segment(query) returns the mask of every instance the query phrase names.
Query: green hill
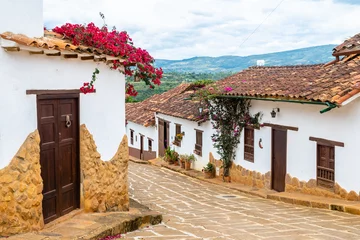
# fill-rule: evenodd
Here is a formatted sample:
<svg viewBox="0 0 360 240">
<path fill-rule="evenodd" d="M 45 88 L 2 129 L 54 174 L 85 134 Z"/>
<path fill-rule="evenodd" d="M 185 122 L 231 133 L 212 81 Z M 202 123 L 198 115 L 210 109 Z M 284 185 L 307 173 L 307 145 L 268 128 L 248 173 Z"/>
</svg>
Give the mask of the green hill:
<svg viewBox="0 0 360 240">
<path fill-rule="evenodd" d="M 319 46 L 266 54 L 246 56 L 232 56 L 210 57 L 196 57 L 180 60 L 172 60 L 156 59 L 156 67 L 163 67 L 164 73 L 161 86 L 156 86 L 155 89 L 151 89 L 142 82 L 133 82 L 134 85 L 139 94 L 134 100 L 137 101 L 141 101 L 157 93 L 161 93 L 173 88 L 182 82 L 192 82 L 198 80 L 207 79 L 218 80 L 249 67 L 257 65 L 257 60 L 264 60 L 266 66 L 292 65 L 325 63 L 335 59 L 332 55 L 332 49 L 337 45 L 325 45 Z"/>
<path fill-rule="evenodd" d="M 332 49 L 337 45 L 323 45 L 312 47 L 299 49 L 288 51 L 257 55 L 245 56 L 232 56 L 210 57 L 197 57 L 181 60 L 172 60 L 156 59 L 156 66 L 162 67 L 165 72 L 194 72 L 198 73 L 211 72 L 217 72 L 226 71 L 237 72 L 248 67 L 256 65 L 257 60 L 265 60 L 265 66 L 289 65 L 310 64 L 324 63 L 330 61 L 335 58 L 332 55 Z"/>
</svg>

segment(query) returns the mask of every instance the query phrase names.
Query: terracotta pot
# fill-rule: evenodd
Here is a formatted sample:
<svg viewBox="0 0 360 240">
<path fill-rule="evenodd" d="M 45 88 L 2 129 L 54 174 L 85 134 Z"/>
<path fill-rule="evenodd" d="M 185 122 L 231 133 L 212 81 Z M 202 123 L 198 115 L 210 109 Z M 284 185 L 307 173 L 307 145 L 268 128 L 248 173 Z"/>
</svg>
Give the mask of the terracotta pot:
<svg viewBox="0 0 360 240">
<path fill-rule="evenodd" d="M 185 169 L 185 161 L 180 161 L 181 165 L 181 168 Z"/>
<path fill-rule="evenodd" d="M 176 166 L 179 166 L 179 161 L 178 160 L 174 162 L 175 167 Z"/>
<path fill-rule="evenodd" d="M 223 181 L 225 182 L 229 182 L 230 184 L 231 180 L 231 176 L 226 176 L 228 177 L 223 177 Z"/>
<path fill-rule="evenodd" d="M 191 162 L 185 161 L 185 170 L 190 170 L 191 168 L 190 169 L 191 165 Z"/>
<path fill-rule="evenodd" d="M 207 179 L 214 178 L 215 176 L 215 171 L 208 172 L 204 171 L 204 178 Z"/>
</svg>

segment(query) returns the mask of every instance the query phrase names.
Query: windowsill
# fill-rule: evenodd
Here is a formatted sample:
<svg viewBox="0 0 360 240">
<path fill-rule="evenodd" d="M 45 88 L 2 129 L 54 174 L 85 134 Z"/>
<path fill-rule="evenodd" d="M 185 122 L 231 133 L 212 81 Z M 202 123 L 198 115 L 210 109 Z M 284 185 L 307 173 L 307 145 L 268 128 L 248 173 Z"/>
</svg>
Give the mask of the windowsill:
<svg viewBox="0 0 360 240">
<path fill-rule="evenodd" d="M 198 151 L 199 150 L 194 150 L 193 153 L 199 156 L 202 156 L 202 152 Z"/>
<path fill-rule="evenodd" d="M 244 157 L 244 161 L 245 161 L 249 162 L 254 163 L 254 160 L 246 159 Z"/>
</svg>

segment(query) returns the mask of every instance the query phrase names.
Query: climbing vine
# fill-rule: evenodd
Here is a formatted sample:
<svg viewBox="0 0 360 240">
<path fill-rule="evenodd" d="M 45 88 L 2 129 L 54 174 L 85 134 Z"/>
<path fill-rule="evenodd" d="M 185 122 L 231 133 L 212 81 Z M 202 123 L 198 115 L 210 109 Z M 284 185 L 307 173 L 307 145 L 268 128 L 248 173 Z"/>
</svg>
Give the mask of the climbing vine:
<svg viewBox="0 0 360 240">
<path fill-rule="evenodd" d="M 217 150 L 217 152 L 221 157 L 223 165 L 223 177 L 228 177 L 230 173 L 229 171 L 232 163 L 236 156 L 236 151 L 237 147 L 240 142 L 240 136 L 243 129 L 248 126 L 259 128 L 262 126 L 260 122 L 262 115 L 260 112 L 253 115 L 249 114 L 250 103 L 250 99 L 230 98 L 223 95 L 225 93 L 234 90 L 230 87 L 226 87 L 220 91 L 214 86 L 209 86 L 198 90 L 195 95 L 200 102 L 206 109 L 205 113 L 211 120 L 212 127 L 215 131 L 212 136 L 213 145 Z M 204 116 L 200 116 L 201 119 L 204 119 Z"/>
<path fill-rule="evenodd" d="M 126 31 L 118 32 L 114 26 L 112 30 L 108 30 L 104 15 L 100 13 L 101 18 L 104 20 L 104 25 L 100 28 L 93 23 L 85 24 L 75 24 L 67 23 L 64 25 L 54 28 L 53 31 L 57 33 L 62 34 L 64 39 L 68 39 L 75 45 L 83 45 L 94 48 L 101 51 L 103 54 L 123 58 L 125 61 L 114 61 L 110 64 L 110 68 L 114 70 L 119 69 L 122 65 L 125 69 L 121 71 L 127 76 L 133 76 L 144 81 L 150 88 L 154 88 L 154 85 L 160 85 L 163 72 L 161 68 L 155 68 L 154 65 L 155 59 L 145 50 L 134 46 L 132 40 Z M 95 86 L 85 81 L 81 89 L 85 93 L 92 92 L 95 91 L 90 89 Z M 133 87 L 133 85 L 128 83 L 126 86 L 126 93 L 132 96 L 136 96 L 137 93 Z"/>
</svg>

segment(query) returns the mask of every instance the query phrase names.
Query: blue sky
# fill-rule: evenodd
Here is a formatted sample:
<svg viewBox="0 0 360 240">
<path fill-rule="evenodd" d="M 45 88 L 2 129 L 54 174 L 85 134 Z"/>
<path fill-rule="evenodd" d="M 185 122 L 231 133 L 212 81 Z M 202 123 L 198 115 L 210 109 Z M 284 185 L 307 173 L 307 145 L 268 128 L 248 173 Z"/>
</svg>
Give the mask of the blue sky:
<svg viewBox="0 0 360 240">
<path fill-rule="evenodd" d="M 147 49 L 154 58 L 173 59 L 182 59 L 196 56 L 249 55 L 281 51 L 305 47 L 327 44 L 337 44 L 360 32 L 360 0 L 284 0 L 281 4 L 252 36 L 245 43 L 240 45 L 282 0 L 139 0 L 126 1 L 118 0 L 44 0 L 44 17 L 45 25 L 48 29 L 67 22 L 78 23 L 94 22 L 101 27 L 102 21 L 98 12 L 104 12 L 108 26 L 116 26 L 118 30 L 127 30 L 133 39 L 136 46 Z"/>
</svg>

